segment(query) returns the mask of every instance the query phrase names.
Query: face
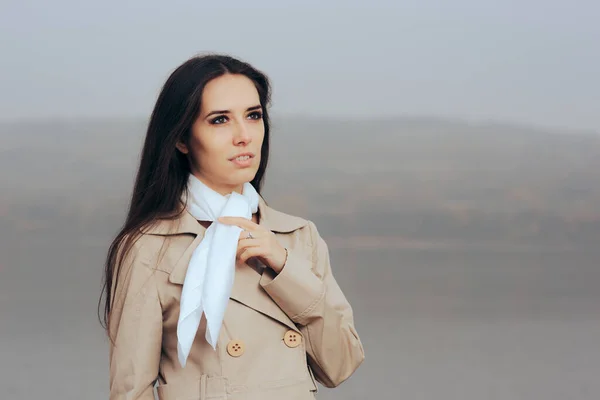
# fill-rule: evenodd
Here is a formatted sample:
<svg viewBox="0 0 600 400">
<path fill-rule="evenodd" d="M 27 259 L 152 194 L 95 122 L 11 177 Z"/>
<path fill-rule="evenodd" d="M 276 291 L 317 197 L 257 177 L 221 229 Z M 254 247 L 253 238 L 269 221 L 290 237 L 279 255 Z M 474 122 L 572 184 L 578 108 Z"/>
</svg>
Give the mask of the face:
<svg viewBox="0 0 600 400">
<path fill-rule="evenodd" d="M 202 96 L 200 113 L 192 128 L 191 136 L 188 143 L 178 143 L 177 149 L 188 156 L 192 172 L 199 179 L 214 190 L 224 195 L 236 191 L 241 193 L 243 184 L 252 180 L 256 174 L 260 164 L 261 149 L 265 131 L 258 92 L 251 80 L 243 75 L 226 74 L 211 81 L 205 86 Z"/>
</svg>

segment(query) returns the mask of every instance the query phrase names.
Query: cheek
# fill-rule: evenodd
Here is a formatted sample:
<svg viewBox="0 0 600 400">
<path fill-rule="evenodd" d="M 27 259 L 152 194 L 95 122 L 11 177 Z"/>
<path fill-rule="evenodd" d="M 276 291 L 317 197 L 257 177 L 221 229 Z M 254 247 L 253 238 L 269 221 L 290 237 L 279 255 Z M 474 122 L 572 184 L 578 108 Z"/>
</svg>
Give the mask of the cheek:
<svg viewBox="0 0 600 400">
<path fill-rule="evenodd" d="M 262 142 L 264 139 L 265 132 L 264 125 L 261 124 L 256 126 L 255 135 L 255 140 L 261 143 L 262 145 Z"/>
<path fill-rule="evenodd" d="M 210 135 L 210 132 L 204 132 L 203 137 L 194 137 L 192 141 L 192 151 L 194 154 L 197 161 L 204 165 L 213 164 L 227 155 L 227 143 L 225 135 Z"/>
</svg>

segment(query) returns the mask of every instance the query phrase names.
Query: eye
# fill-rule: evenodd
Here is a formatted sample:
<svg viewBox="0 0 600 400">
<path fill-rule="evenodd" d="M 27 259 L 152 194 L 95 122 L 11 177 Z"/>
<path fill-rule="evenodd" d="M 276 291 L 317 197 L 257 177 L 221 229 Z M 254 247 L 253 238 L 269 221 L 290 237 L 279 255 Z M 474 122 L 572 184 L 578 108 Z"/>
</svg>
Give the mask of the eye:
<svg viewBox="0 0 600 400">
<path fill-rule="evenodd" d="M 261 119 L 263 115 L 262 112 L 258 111 L 257 111 L 250 113 L 248 116 L 249 119 L 258 120 L 260 120 Z"/>
<path fill-rule="evenodd" d="M 226 122 L 227 121 L 227 117 L 223 115 L 219 116 L 218 116 L 212 119 L 211 119 L 210 123 L 215 125 L 220 124 L 222 124 Z"/>
</svg>

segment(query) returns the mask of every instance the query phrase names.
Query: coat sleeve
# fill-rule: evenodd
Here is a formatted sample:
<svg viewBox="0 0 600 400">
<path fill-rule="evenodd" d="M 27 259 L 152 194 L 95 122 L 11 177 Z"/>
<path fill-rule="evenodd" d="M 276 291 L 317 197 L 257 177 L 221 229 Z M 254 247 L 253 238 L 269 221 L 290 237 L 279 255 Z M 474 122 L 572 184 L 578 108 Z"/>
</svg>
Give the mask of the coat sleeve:
<svg viewBox="0 0 600 400">
<path fill-rule="evenodd" d="M 312 258 L 308 259 L 301 255 L 302 251 L 294 250 L 289 251 L 287 262 L 279 274 L 271 280 L 261 283 L 264 289 L 286 314 L 299 326 L 305 340 L 309 364 L 312 368 L 318 381 L 326 387 L 336 387 L 350 377 L 364 360 L 364 350 L 354 325 L 352 308 L 341 290 L 332 273 L 328 248 L 325 242 L 319 234 L 314 224 L 310 221 L 309 226 L 313 245 Z"/>
<path fill-rule="evenodd" d="M 126 257 L 117 280 L 117 288 L 113 296 L 114 300 L 113 307 L 109 316 L 109 331 L 111 339 L 109 353 L 110 400 L 154 400 L 154 384 L 158 376 L 162 339 L 162 308 L 159 300 L 154 272 L 149 266 L 149 261 L 136 243 L 130 252 L 130 256 Z"/>
</svg>

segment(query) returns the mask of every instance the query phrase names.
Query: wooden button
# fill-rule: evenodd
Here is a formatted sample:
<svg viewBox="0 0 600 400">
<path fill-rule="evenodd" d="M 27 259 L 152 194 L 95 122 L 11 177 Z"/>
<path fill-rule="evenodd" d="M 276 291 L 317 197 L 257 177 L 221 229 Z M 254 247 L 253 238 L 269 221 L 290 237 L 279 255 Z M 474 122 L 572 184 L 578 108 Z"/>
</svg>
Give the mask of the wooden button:
<svg viewBox="0 0 600 400">
<path fill-rule="evenodd" d="M 227 347 L 227 351 L 229 355 L 233 357 L 237 357 L 241 356 L 244 352 L 244 345 L 242 341 L 240 340 L 232 340 L 228 343 Z"/>
<path fill-rule="evenodd" d="M 293 348 L 294 348 L 300 345 L 302 341 L 302 336 L 297 332 L 293 330 L 289 330 L 285 333 L 284 338 L 284 342 L 288 347 Z"/>
</svg>

